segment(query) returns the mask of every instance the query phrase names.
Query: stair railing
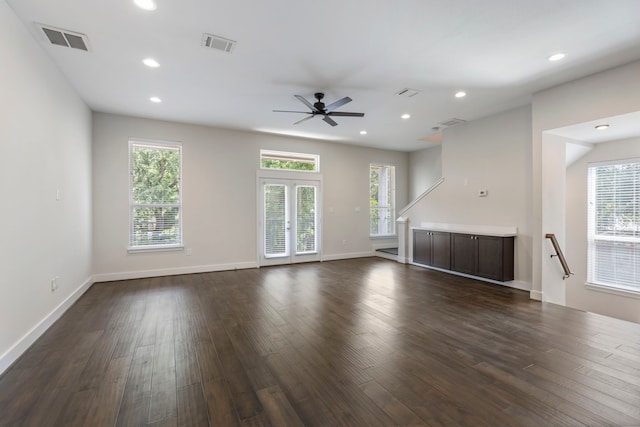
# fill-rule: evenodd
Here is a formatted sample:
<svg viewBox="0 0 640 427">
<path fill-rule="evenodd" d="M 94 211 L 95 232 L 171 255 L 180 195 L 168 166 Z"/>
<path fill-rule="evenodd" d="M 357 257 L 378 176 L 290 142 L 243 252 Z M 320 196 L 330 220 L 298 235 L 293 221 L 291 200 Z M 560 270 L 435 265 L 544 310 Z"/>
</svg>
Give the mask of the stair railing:
<svg viewBox="0 0 640 427">
<path fill-rule="evenodd" d="M 571 272 L 565 257 L 561 249 L 555 236 L 556 235 L 552 233 L 548 233 L 544 236 L 552 241 L 551 242 L 556 253 L 551 255 L 551 258 L 558 257 L 564 272 L 563 280 L 569 277 L 575 273 Z"/>
</svg>

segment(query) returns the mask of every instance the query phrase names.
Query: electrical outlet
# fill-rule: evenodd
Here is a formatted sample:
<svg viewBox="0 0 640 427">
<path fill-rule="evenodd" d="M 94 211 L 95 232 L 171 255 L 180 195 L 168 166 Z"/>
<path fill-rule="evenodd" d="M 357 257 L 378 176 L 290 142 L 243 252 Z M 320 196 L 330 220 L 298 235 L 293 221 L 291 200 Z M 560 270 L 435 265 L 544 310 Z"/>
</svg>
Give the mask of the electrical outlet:
<svg viewBox="0 0 640 427">
<path fill-rule="evenodd" d="M 185 249 L 185 255 L 187 256 L 191 256 L 192 254 L 192 247 L 191 249 L 190 247 Z"/>
</svg>

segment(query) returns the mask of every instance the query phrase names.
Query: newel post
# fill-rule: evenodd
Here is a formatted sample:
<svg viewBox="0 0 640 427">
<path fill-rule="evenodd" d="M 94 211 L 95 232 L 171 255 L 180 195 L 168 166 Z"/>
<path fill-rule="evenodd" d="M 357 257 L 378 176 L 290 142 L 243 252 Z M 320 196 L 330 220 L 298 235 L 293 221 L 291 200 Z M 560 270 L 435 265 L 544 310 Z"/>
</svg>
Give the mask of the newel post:
<svg viewBox="0 0 640 427">
<path fill-rule="evenodd" d="M 396 227 L 398 239 L 398 252 L 397 261 L 404 264 L 408 263 L 409 259 L 409 249 L 408 251 L 409 243 L 409 217 L 399 217 L 396 221 Z"/>
</svg>

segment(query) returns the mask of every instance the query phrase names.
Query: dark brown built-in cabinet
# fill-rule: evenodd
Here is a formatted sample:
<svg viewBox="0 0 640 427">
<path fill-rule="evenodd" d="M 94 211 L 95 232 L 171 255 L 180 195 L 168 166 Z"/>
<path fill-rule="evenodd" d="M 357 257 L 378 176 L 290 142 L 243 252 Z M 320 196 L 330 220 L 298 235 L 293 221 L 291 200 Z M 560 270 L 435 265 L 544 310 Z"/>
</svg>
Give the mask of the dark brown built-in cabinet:
<svg viewBox="0 0 640 427">
<path fill-rule="evenodd" d="M 415 230 L 414 235 L 414 262 L 421 264 L 444 269 L 451 269 L 450 244 L 450 233 L 446 232 L 421 230 Z"/>
<path fill-rule="evenodd" d="M 413 238 L 413 259 L 414 263 L 499 281 L 510 281 L 514 279 L 514 236 L 502 237 L 472 234 L 450 233 L 449 232 L 414 229 Z"/>
</svg>

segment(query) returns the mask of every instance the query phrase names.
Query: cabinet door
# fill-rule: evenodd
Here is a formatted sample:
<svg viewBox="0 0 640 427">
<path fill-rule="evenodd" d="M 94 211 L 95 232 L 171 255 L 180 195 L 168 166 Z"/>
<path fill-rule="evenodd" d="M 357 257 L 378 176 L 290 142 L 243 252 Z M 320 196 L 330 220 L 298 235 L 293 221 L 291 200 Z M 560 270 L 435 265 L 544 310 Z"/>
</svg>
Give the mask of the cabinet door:
<svg viewBox="0 0 640 427">
<path fill-rule="evenodd" d="M 433 231 L 431 235 L 432 250 L 431 253 L 431 265 L 434 267 L 450 270 L 451 268 L 451 234 L 447 232 L 443 232 Z"/>
<path fill-rule="evenodd" d="M 504 256 L 503 247 L 503 238 L 499 237 L 485 236 L 477 236 L 478 252 L 478 265 L 477 275 L 481 277 L 503 281 L 503 260 Z"/>
<path fill-rule="evenodd" d="M 431 259 L 431 237 L 427 231 L 421 230 L 414 230 L 413 251 L 413 259 L 414 263 L 425 265 L 430 265 Z"/>
<path fill-rule="evenodd" d="M 500 281 L 509 281 L 514 279 L 514 237 L 505 237 L 477 236 L 478 248 L 478 270 L 477 275 L 483 277 Z"/>
<path fill-rule="evenodd" d="M 477 267 L 476 263 L 477 259 L 476 245 L 477 241 L 473 235 L 461 234 L 452 233 L 451 236 L 451 270 L 467 274 L 474 275 L 476 274 Z"/>
</svg>

